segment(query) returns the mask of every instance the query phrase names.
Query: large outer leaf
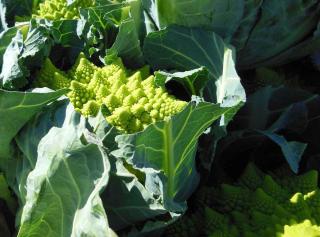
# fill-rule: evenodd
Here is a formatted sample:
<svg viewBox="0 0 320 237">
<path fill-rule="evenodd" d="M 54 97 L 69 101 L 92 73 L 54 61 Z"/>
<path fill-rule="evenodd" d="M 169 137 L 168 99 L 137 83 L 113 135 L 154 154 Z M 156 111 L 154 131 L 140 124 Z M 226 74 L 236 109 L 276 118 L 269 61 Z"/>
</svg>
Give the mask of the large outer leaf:
<svg viewBox="0 0 320 237">
<path fill-rule="evenodd" d="M 141 173 L 137 175 L 139 179 L 127 169 L 129 165 L 124 163 L 122 160 L 114 158 L 113 156 L 109 156 L 109 160 L 111 165 L 109 182 L 101 196 L 105 210 L 108 214 L 108 219 L 111 227 L 116 231 L 156 217 L 167 212 L 159 198 L 155 197 L 145 188 L 143 179 L 139 180 L 144 174 Z M 97 117 L 89 119 L 89 121 L 92 127 L 96 137 L 102 139 L 104 147 L 108 149 L 108 151 L 115 151 L 118 147 L 114 137 L 120 134 L 115 128 L 107 129 L 111 125 L 108 125 L 102 113 L 99 113 Z"/>
<path fill-rule="evenodd" d="M 296 45 L 287 49 L 276 56 L 266 60 L 266 61 L 259 62 L 259 63 L 255 65 L 258 67 L 263 65 L 264 66 L 268 65 L 271 66 L 277 66 L 293 61 L 320 50 L 320 20 L 317 27 L 317 29 L 312 36 L 308 38 Z"/>
<path fill-rule="evenodd" d="M 170 26 L 166 29 L 157 32 L 153 32 L 148 35 L 145 41 L 144 50 L 145 56 L 150 64 L 156 68 L 179 69 L 177 70 L 193 69 L 205 66 L 208 68 L 211 78 L 218 79 L 221 73 L 223 64 L 222 60 L 224 51 L 226 46 L 221 38 L 212 32 L 203 30 L 198 28 L 189 28 L 177 26 Z"/>
<path fill-rule="evenodd" d="M 210 79 L 208 83 L 206 92 L 211 102 L 218 103 L 223 103 L 226 98 L 229 107 L 237 104 L 241 101 L 245 101 L 245 93 L 235 69 L 232 51 L 219 36 L 212 32 L 196 28 L 188 28 L 177 26 L 169 26 L 167 29 L 156 32 L 150 33 L 145 40 L 144 49 L 145 56 L 147 60 L 154 68 L 167 69 L 177 69 L 181 71 L 195 69 L 204 66 L 208 69 Z"/>
<path fill-rule="evenodd" d="M 117 231 L 129 226 L 133 226 L 138 223 L 154 218 L 159 215 L 167 213 L 167 211 L 164 207 L 162 201 L 147 190 L 145 186 L 138 180 L 136 176 L 128 171 L 124 166 L 121 160 L 110 157 L 111 166 L 109 183 L 101 196 L 105 210 L 108 214 L 108 218 L 111 228 Z"/>
<path fill-rule="evenodd" d="M 233 110 L 228 115 L 226 114 L 222 117 L 219 126 L 214 126 L 210 134 L 205 135 L 206 145 L 201 149 L 206 152 L 202 152 L 203 156 L 201 160 L 205 169 L 210 169 L 215 152 L 216 142 L 226 134 L 225 127 L 240 107 L 241 102 L 245 101 L 245 91 L 241 84 L 235 68 L 234 55 L 231 48 L 223 42 L 219 36 L 212 32 L 196 28 L 188 28 L 177 26 L 169 26 L 167 29 L 151 33 L 147 36 L 144 46 L 144 52 L 147 59 L 154 68 L 166 69 L 191 70 L 205 65 L 209 73 L 209 80 L 204 91 L 205 99 L 215 103 L 220 103 L 226 107 L 233 107 Z"/>
<path fill-rule="evenodd" d="M 108 182 L 110 166 L 106 153 L 101 146 L 94 144 L 83 145 L 80 138 L 85 131 L 85 119 L 73 110 L 72 106 L 68 106 L 63 126 L 61 128 L 53 127 L 49 131 L 41 140 L 38 146 L 37 155 L 37 161 L 34 169 L 28 176 L 26 186 L 27 193 L 26 202 L 22 210 L 21 225 L 18 236 L 83 236 L 112 236 L 114 234 L 108 226 L 107 218 L 100 199 L 99 194 Z"/>
<path fill-rule="evenodd" d="M 258 16 L 260 12 L 260 6 L 262 5 L 263 1 L 264 0 L 245 0 L 244 13 L 240 22 L 239 23 L 239 27 L 236 32 L 233 36 L 231 42 L 231 44 L 235 46 L 238 51 L 244 47 L 245 46 L 250 35 L 250 33 L 254 26 L 257 20 Z"/>
<path fill-rule="evenodd" d="M 183 212 L 186 208 L 186 201 L 197 186 L 199 179 L 199 175 L 196 170 L 195 163 L 195 156 L 198 138 L 211 123 L 220 118 L 221 115 L 227 112 L 233 108 L 222 108 L 218 105 L 214 105 L 210 103 L 201 102 L 197 105 L 190 104 L 181 112 L 168 121 L 159 122 L 151 125 L 144 131 L 136 134 L 116 136 L 116 140 L 119 145 L 119 150 L 112 153 L 118 157 L 123 157 L 136 168 L 146 172 L 146 188 L 154 195 L 159 196 L 163 201 L 165 208 L 170 211 L 177 212 Z"/>
<path fill-rule="evenodd" d="M 313 31 L 317 24 L 320 16 L 320 3 L 316 0 L 309 0 L 305 1 L 301 0 L 287 0 L 285 1 L 269 0 L 268 1 L 264 1 L 261 7 L 261 16 L 252 31 L 249 38 L 246 46 L 239 52 L 238 57 L 240 59 L 238 63 L 240 67 L 252 68 L 256 64 L 267 60 L 273 57 L 287 49 L 294 46 L 302 40 Z"/>
<path fill-rule="evenodd" d="M 110 174 L 107 186 L 102 194 L 103 206 L 108 214 L 108 219 L 112 228 L 118 230 L 128 226 L 131 226 L 137 223 L 167 212 L 161 203 L 150 194 L 146 189 L 143 184 L 139 182 L 135 175 L 128 171 L 120 160 L 108 156 L 108 159 L 111 164 Z M 28 188 L 26 184 L 27 177 L 30 171 L 40 162 L 37 158 L 39 143 L 53 126 L 59 128 L 67 130 L 72 133 L 73 132 L 62 126 L 66 118 L 66 100 L 55 102 L 39 113 L 21 130 L 15 140 L 23 153 L 23 159 L 19 159 L 17 167 L 12 173 L 16 175 L 16 182 L 12 186 L 16 192 L 22 204 L 25 205 Z M 102 145 L 103 138 L 103 144 L 107 150 L 111 151 L 117 148 L 114 138 L 118 133 L 106 123 L 105 118 L 100 114 L 95 118 L 89 118 L 90 129 L 93 133 L 84 132 L 86 142 Z M 78 212 L 82 213 L 81 217 L 89 221 L 96 220 L 88 216 L 91 210 L 87 207 Z M 86 227 L 88 225 L 82 225 L 75 221 L 75 228 L 86 228 L 89 230 L 95 230 Z M 60 179 L 60 185 L 69 185 L 69 178 L 64 181 Z M 88 172 L 88 167 L 84 166 L 78 171 L 84 173 Z M 95 158 L 94 152 L 89 157 L 90 162 L 94 162 Z M 57 209 L 50 209 L 46 214 L 57 213 Z M 56 146 L 57 152 L 62 151 L 62 149 Z M 57 174 L 61 175 L 61 170 L 56 170 Z M 37 231 L 41 231 L 45 226 L 41 226 Z M 36 205 L 32 211 L 38 210 Z M 50 177 L 49 181 L 54 180 L 54 177 Z M 81 142 L 75 138 L 75 143 Z M 69 156 L 64 159 L 72 159 Z M 78 126 L 83 127 L 81 122 Z M 39 200 L 42 203 L 46 200 Z M 94 168 L 90 170 L 94 173 Z M 65 212 L 70 209 L 66 208 Z"/>
<path fill-rule="evenodd" d="M 107 186 L 101 195 L 104 207 L 108 215 L 108 218 L 111 228 L 117 231 L 126 227 L 135 225 L 142 222 L 156 217 L 167 212 L 159 198 L 155 197 L 145 188 L 143 180 L 139 180 L 144 174 L 138 174 L 139 178 L 128 170 L 128 164 L 125 164 L 123 161 L 112 156 L 109 156 L 109 161 L 111 165 L 109 181 Z M 96 137 L 102 140 L 104 146 L 109 151 L 117 150 L 118 146 L 114 138 L 121 133 L 114 128 L 105 129 L 111 127 L 107 123 L 102 113 L 99 113 L 97 117 L 88 119 L 92 127 Z"/>
<path fill-rule="evenodd" d="M 46 106 L 31 119 L 20 131 L 15 138 L 16 145 L 22 152 L 21 156 L 10 163 L 9 170 L 7 173 L 8 181 L 11 187 L 15 192 L 21 204 L 24 205 L 27 191 L 26 188 L 26 182 L 28 174 L 34 169 L 37 161 L 37 149 L 40 141 L 48 132 L 53 126 L 58 127 L 62 127 L 66 114 L 67 99 L 65 99 L 60 101 L 56 101 L 51 104 Z"/>
<path fill-rule="evenodd" d="M 0 37 L 0 68 L 2 67 L 3 61 L 3 54 L 5 53 L 6 49 L 11 42 L 12 38 L 14 38 L 15 37 L 17 33 L 17 29 L 16 27 L 12 27 L 5 31 L 1 32 Z"/>
<path fill-rule="evenodd" d="M 16 35 L 12 40 L 4 52 L 3 57 L 7 60 L 3 60 L 0 76 L 0 88 L 11 89 L 11 90 L 16 89 L 23 87 L 27 84 L 26 76 L 28 76 L 28 70 L 23 64 L 19 63 L 19 58 L 23 51 L 23 37 L 21 32 L 18 30 Z"/>
<path fill-rule="evenodd" d="M 135 23 L 133 19 L 133 18 L 123 21 L 119 27 L 119 31 L 115 41 L 111 48 L 107 50 L 107 57 L 109 52 L 121 57 L 126 65 L 129 65 L 133 67 L 139 67 L 143 66 L 144 62 L 144 60 L 142 54 L 142 50 L 140 46 L 139 36 L 136 28 L 135 27 Z"/>
<path fill-rule="evenodd" d="M 45 105 L 63 95 L 67 90 L 61 90 L 54 92 L 43 93 L 23 92 L 12 92 L 0 90 L 0 153 L 0 168 L 3 169 L 7 165 L 6 160 L 10 155 L 10 145 L 9 147 L 11 141 L 26 122 L 34 115 L 42 109 Z"/>
<path fill-rule="evenodd" d="M 223 1 L 217 0 L 203 0 L 200 2 L 197 0 L 142 0 L 144 6 L 146 10 L 152 17 L 158 28 L 161 29 L 173 24 L 190 27 L 199 27 L 214 31 L 228 41 L 235 32 L 244 13 L 244 0 L 227 0 Z"/>
<path fill-rule="evenodd" d="M 233 122 L 230 123 L 228 136 L 221 141 L 219 145 L 218 159 L 225 160 L 227 163 L 230 157 L 232 159 L 242 152 L 246 152 L 246 157 L 256 159 L 263 160 L 266 162 L 271 159 L 266 159 L 263 155 L 271 155 L 273 158 L 278 157 L 284 157 L 293 171 L 298 172 L 303 155 L 309 157 L 320 154 L 318 143 L 319 143 L 318 129 L 320 125 L 319 121 L 320 109 L 320 97 L 305 90 L 281 87 L 277 88 L 266 87 L 257 91 L 249 97 L 247 102 L 239 112 Z M 270 147 L 270 143 L 268 139 L 281 148 L 271 154 L 265 154 L 261 151 L 265 146 Z"/>
<path fill-rule="evenodd" d="M 173 24 L 189 27 L 198 27 L 215 32 L 223 38 L 226 42 L 234 45 L 238 52 L 238 63 L 241 68 L 253 68 L 259 65 L 261 66 L 282 64 L 294 59 L 303 57 L 313 52 L 311 47 L 319 47 L 316 42 L 304 42 L 306 36 L 310 36 L 315 29 L 316 25 L 320 18 L 320 2 L 316 0 L 285 0 L 281 1 L 273 0 L 229 0 L 225 1 L 213 0 L 206 0 L 202 1 L 192 0 L 142 0 L 144 7 L 154 22 L 158 29 L 164 29 Z M 303 44 L 299 49 L 292 52 L 285 53 L 300 43 Z"/>
<path fill-rule="evenodd" d="M 221 36 L 227 43 L 231 42 L 239 50 L 245 45 L 252 29 L 257 21 L 259 11 L 263 0 L 226 0 L 228 1 L 210 0 L 199 1 L 195 0 L 142 0 L 144 8 L 152 18 L 159 29 L 162 29 L 173 24 L 190 27 L 200 27 L 214 32 Z"/>
</svg>

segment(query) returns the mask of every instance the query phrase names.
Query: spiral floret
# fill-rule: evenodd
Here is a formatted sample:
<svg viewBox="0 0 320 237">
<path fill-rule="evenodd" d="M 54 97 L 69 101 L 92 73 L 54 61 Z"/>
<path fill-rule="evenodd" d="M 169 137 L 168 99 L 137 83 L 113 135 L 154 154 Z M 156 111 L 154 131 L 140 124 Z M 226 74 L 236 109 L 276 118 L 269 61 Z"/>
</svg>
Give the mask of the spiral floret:
<svg viewBox="0 0 320 237">
<path fill-rule="evenodd" d="M 64 88 L 68 88 L 70 85 L 71 81 L 64 72 L 56 68 L 48 58 L 44 61 L 43 67 L 40 70 L 37 75 L 37 79 L 34 83 L 33 87 L 47 87 L 55 90 Z"/>
<path fill-rule="evenodd" d="M 95 116 L 102 105 L 107 108 L 106 120 L 121 131 L 127 133 L 134 133 L 142 130 L 152 123 L 164 120 L 169 120 L 171 116 L 181 111 L 188 104 L 184 101 L 181 101 L 168 94 L 165 89 L 156 87 L 153 74 L 144 80 L 142 78 L 141 71 L 139 70 L 128 76 L 127 72 L 120 59 L 113 64 L 99 68 L 93 64 L 81 53 L 76 61 L 75 65 L 66 73 L 59 70 L 47 59 L 45 65 L 39 72 L 36 84 L 40 86 L 46 86 L 55 89 L 69 87 L 70 91 L 67 95 L 77 111 L 81 113 L 85 116 Z M 145 77 L 147 69 L 143 68 L 143 76 Z M 50 75 L 58 75 L 53 77 Z"/>
<path fill-rule="evenodd" d="M 127 133 L 133 133 L 142 130 L 151 123 L 162 120 L 167 120 L 173 115 L 181 111 L 187 102 L 177 100 L 166 92 L 163 88 L 156 88 L 153 76 L 149 76 L 146 80 L 142 80 L 140 70 L 128 77 L 124 67 L 120 61 L 114 64 L 99 68 L 95 66 L 81 55 L 80 58 L 69 74 L 75 80 L 87 85 L 87 90 L 92 91 L 93 97 L 85 97 L 84 102 L 77 100 L 71 100 L 75 107 L 81 111 L 85 102 L 92 98 L 96 103 L 94 107 L 97 108 L 97 105 L 104 105 L 110 113 L 106 116 L 106 120 L 120 130 Z M 86 115 L 92 115 L 86 109 Z"/>
<path fill-rule="evenodd" d="M 76 61 L 76 62 L 68 74 L 72 79 L 78 81 L 78 82 L 88 84 L 91 80 L 96 70 L 97 72 L 99 68 L 86 59 L 85 55 L 82 53 L 81 52 Z"/>
<path fill-rule="evenodd" d="M 86 104 L 89 100 L 93 100 L 94 98 L 94 92 L 87 87 L 87 85 L 74 80 L 72 80 L 70 88 L 71 90 L 67 95 L 77 111 L 81 112 L 82 109 L 85 103 Z"/>
<path fill-rule="evenodd" d="M 87 8 L 93 6 L 94 6 L 95 1 L 93 0 L 75 0 L 70 4 L 68 6 L 68 1 L 66 0 L 45 0 L 44 2 L 39 4 L 39 8 L 35 15 L 32 17 L 38 18 L 42 18 L 50 20 L 78 19 L 79 17 L 79 9 L 82 8 Z"/>
<path fill-rule="evenodd" d="M 318 187 L 318 172 L 314 171 L 310 171 L 302 175 L 297 176 L 293 174 L 286 177 L 280 177 L 273 174 L 266 174 L 250 163 L 244 173 L 234 185 L 228 184 L 224 184 L 215 188 L 205 188 L 195 197 L 198 201 L 195 213 L 199 214 L 197 219 L 192 218 L 195 214 L 183 218 L 169 227 L 166 233 L 171 233 L 171 236 L 211 236 L 234 237 L 254 237 L 258 236 L 265 237 L 315 237 L 320 236 L 320 191 Z M 180 231 L 183 226 L 187 230 L 185 219 L 190 219 L 194 221 L 187 226 L 197 226 L 196 232 L 186 231 L 176 232 L 176 229 Z"/>
<path fill-rule="evenodd" d="M 173 115 L 181 111 L 186 104 L 186 102 L 177 100 L 171 96 L 162 88 L 156 88 L 153 75 L 146 80 L 148 82 L 142 81 L 140 72 L 138 71 L 130 77 L 120 79 L 121 83 L 120 87 L 117 83 L 111 86 L 110 91 L 111 93 L 105 98 L 103 102 L 112 114 L 106 117 L 107 121 L 115 126 L 119 129 L 131 133 L 142 130 L 150 124 L 156 122 L 156 121 L 167 120 Z"/>
</svg>

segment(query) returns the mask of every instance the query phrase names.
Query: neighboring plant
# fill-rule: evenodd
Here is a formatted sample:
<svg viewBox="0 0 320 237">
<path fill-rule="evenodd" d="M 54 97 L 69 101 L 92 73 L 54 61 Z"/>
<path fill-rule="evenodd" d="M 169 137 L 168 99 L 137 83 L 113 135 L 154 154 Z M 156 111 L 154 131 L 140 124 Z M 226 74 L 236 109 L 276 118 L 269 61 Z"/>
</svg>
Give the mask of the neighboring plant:
<svg viewBox="0 0 320 237">
<path fill-rule="evenodd" d="M 293 237 L 302 237 L 306 236 L 315 237 L 320 234 L 320 220 L 318 215 L 320 206 L 320 191 L 318 187 L 318 171 L 310 171 L 302 175 L 296 176 L 285 169 L 280 169 L 274 173 L 269 175 L 264 173 L 251 163 L 250 163 L 235 184 L 223 184 L 218 187 L 204 188 L 200 190 L 196 197 L 196 201 L 197 205 L 190 219 L 187 215 L 167 229 L 168 236 L 226 236 L 234 237 L 241 236 L 245 237 L 262 236 Z"/>
</svg>

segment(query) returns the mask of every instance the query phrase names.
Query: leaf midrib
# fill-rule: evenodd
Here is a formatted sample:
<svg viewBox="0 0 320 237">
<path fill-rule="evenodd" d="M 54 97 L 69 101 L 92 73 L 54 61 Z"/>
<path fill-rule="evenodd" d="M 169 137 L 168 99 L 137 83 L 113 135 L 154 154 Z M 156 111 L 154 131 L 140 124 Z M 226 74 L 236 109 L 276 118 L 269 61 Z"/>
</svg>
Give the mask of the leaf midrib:
<svg viewBox="0 0 320 237">
<path fill-rule="evenodd" d="M 165 161 L 165 172 L 168 178 L 168 196 L 173 197 L 174 193 L 174 169 L 175 171 L 174 166 L 175 166 L 174 161 L 174 157 L 173 142 L 171 141 L 172 135 L 172 124 L 171 120 L 164 126 L 164 130 L 165 130 L 163 134 L 164 143 Z"/>
</svg>

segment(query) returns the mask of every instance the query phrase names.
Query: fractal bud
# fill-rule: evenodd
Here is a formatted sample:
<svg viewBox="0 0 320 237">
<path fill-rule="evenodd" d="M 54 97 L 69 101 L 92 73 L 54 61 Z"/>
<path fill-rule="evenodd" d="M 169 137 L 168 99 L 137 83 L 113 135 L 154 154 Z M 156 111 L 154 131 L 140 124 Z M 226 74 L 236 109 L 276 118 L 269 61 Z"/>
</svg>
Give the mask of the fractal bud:
<svg viewBox="0 0 320 237">
<path fill-rule="evenodd" d="M 235 184 L 223 184 L 217 187 L 209 187 L 201 189 L 196 197 L 197 203 L 197 207 L 195 212 L 184 217 L 178 221 L 173 225 L 169 226 L 165 233 L 169 236 L 205 236 L 246 237 L 254 237 L 258 236 L 265 237 L 315 237 L 320 236 L 320 219 L 319 215 L 320 207 L 320 191 L 318 187 L 318 172 L 314 171 L 310 171 L 302 175 L 297 176 L 292 174 L 283 176 L 283 171 L 280 176 L 276 173 L 266 174 L 252 164 L 249 164 L 243 173 Z"/>
<path fill-rule="evenodd" d="M 79 9 L 94 6 L 95 1 L 93 0 L 77 0 L 73 1 L 69 6 L 67 0 L 45 0 L 44 2 L 39 4 L 39 8 L 35 15 L 33 16 L 36 18 L 44 18 L 50 20 L 76 19 L 80 18 L 79 17 Z"/>
<path fill-rule="evenodd" d="M 186 106 L 187 102 L 179 100 L 168 94 L 165 89 L 159 88 L 155 85 L 154 76 L 150 75 L 147 79 L 142 80 L 142 72 L 145 76 L 146 73 L 139 70 L 129 76 L 120 59 L 113 64 L 99 68 L 93 64 L 81 53 L 76 61 L 75 65 L 66 74 L 58 69 L 47 59 L 42 69 L 39 71 L 35 86 L 45 86 L 54 89 L 69 88 L 70 92 L 67 95 L 77 111 L 81 113 L 85 116 L 95 116 L 102 105 L 106 107 L 110 114 L 106 115 L 106 120 L 121 131 L 125 133 L 134 133 L 142 130 L 152 123 L 159 121 L 171 119 L 170 117 L 179 112 Z"/>
</svg>

